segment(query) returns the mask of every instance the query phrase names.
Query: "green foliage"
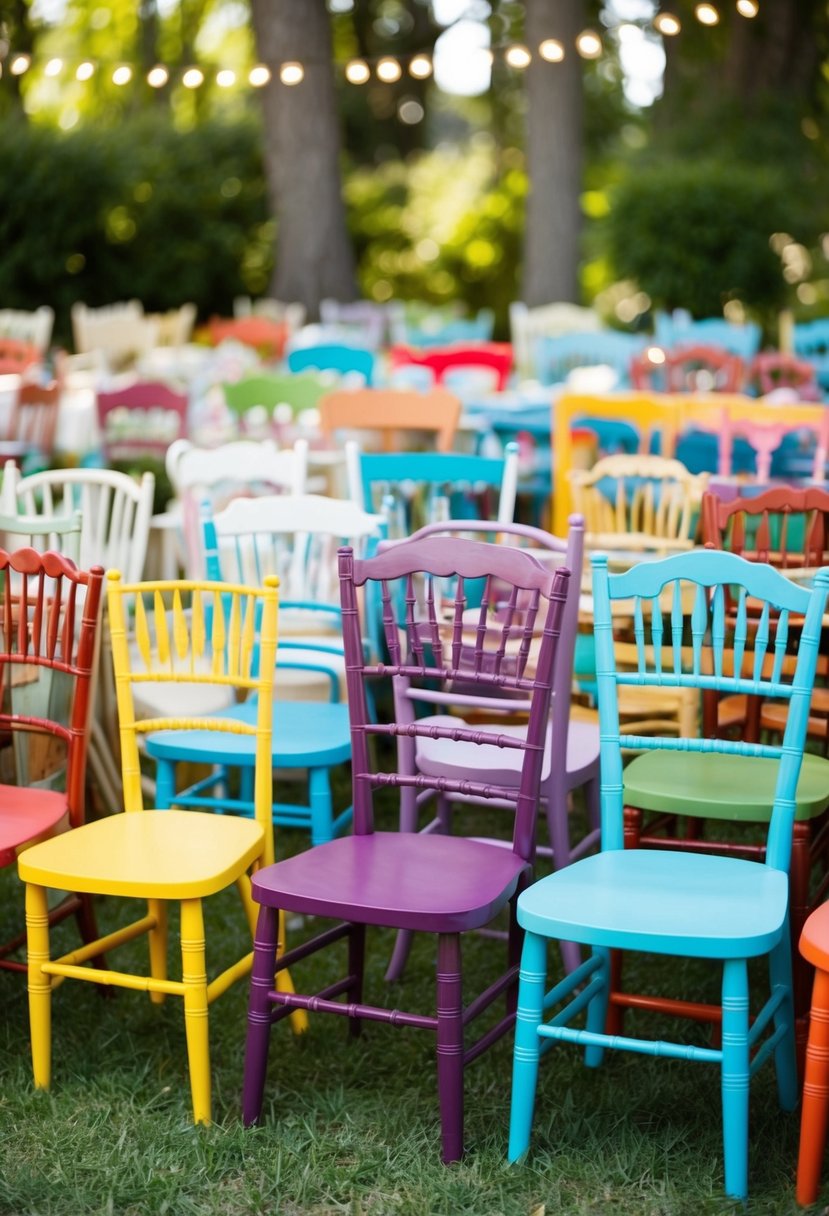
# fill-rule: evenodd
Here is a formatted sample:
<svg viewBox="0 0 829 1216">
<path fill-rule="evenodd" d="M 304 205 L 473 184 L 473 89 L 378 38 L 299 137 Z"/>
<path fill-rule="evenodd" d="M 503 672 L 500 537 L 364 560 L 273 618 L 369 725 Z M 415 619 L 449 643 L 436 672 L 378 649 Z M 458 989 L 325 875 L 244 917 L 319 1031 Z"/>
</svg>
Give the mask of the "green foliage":
<svg viewBox="0 0 829 1216">
<path fill-rule="evenodd" d="M 663 160 L 657 163 L 634 163 L 613 194 L 610 213 L 605 222 L 608 255 L 617 278 L 633 281 L 661 309 L 686 308 L 696 317 L 719 315 L 728 299 L 738 299 L 761 316 L 785 304 L 787 289 L 779 258 L 768 242 L 774 233 L 792 231 L 798 215 L 792 203 L 793 190 L 784 176 L 769 168 L 715 160 Z"/>
<path fill-rule="evenodd" d="M 76 299 L 94 305 L 138 297 L 148 310 L 162 310 L 192 299 L 202 315 L 229 312 L 234 294 L 264 291 L 268 282 L 274 230 L 267 216 L 259 128 L 249 120 L 233 123 L 210 122 L 186 133 L 176 131 L 164 115 L 146 114 L 110 130 L 88 127 L 69 134 L 13 122 L 4 129 L 4 172 L 0 177 L 0 296 L 6 306 L 31 308 L 47 302 L 57 309 L 57 337 L 68 339 L 70 306 Z"/>
</svg>

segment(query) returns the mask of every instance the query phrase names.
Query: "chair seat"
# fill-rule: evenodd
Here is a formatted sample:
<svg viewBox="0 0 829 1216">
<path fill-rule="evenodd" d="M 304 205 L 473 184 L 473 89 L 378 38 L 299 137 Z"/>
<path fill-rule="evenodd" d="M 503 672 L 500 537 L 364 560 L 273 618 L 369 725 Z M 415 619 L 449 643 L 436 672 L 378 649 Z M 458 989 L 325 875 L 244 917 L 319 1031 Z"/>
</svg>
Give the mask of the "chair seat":
<svg viewBox="0 0 829 1216">
<path fill-rule="evenodd" d="M 0 865 L 8 865 L 15 860 L 18 849 L 32 841 L 36 841 L 53 833 L 68 817 L 67 799 L 64 793 L 42 789 L 0 785 Z"/>
<path fill-rule="evenodd" d="M 91 893 L 175 899 L 195 898 L 212 894 L 231 884 L 262 853 L 264 834 L 262 827 L 253 820 L 195 812 L 146 810 L 140 812 L 122 813 L 91 823 L 27 849 L 18 860 L 21 880 L 56 889 Z"/>
<path fill-rule="evenodd" d="M 778 941 L 786 923 L 788 900 L 788 875 L 759 863 L 726 857 L 645 849 L 609 851 L 582 859 L 532 885 L 518 900 L 518 924 L 531 932 L 585 944 L 715 959 L 754 957 L 770 950 Z"/>
<path fill-rule="evenodd" d="M 511 897 L 522 874 L 530 868 L 517 854 L 468 838 L 376 832 L 337 839 L 258 871 L 253 878 L 254 898 L 261 903 L 289 911 L 357 921 L 361 923 L 451 933 L 477 928 L 489 922 Z"/>
<path fill-rule="evenodd" d="M 778 768 L 777 760 L 704 752 L 665 751 L 651 751 L 636 758 L 624 769 L 624 799 L 626 804 L 641 809 L 714 819 L 765 822 L 770 818 Z M 804 755 L 796 793 L 796 819 L 802 821 L 818 817 L 829 804 L 829 760 L 808 753 Z"/>
<path fill-rule="evenodd" d="M 516 749 L 507 749 L 493 745 L 418 736 L 416 743 L 417 770 L 430 776 L 456 776 L 459 772 L 472 773 L 480 780 L 485 773 L 488 780 L 518 789 L 524 753 Z M 594 723 L 571 721 L 568 730 L 566 765 L 569 779 L 577 776 L 598 763 L 599 753 L 599 729 Z M 491 723 L 473 727 L 486 733 L 525 737 L 527 727 Z M 463 725 L 463 719 L 453 715 L 432 715 L 418 719 L 418 727 L 430 724 L 455 728 Z M 541 782 L 549 779 L 552 751 L 552 727 L 548 726 Z"/>
<path fill-rule="evenodd" d="M 273 768 L 293 768 L 325 767 L 349 761 L 351 754 L 350 730 L 347 705 L 340 703 L 277 701 L 274 706 L 273 745 L 272 756 Z M 161 731 L 146 736 L 146 749 L 149 756 L 159 760 L 186 761 L 253 767 L 255 759 L 255 736 L 220 733 L 206 729 Z M 256 699 L 252 698 L 244 703 L 208 716 L 232 719 L 256 726 Z"/>
</svg>

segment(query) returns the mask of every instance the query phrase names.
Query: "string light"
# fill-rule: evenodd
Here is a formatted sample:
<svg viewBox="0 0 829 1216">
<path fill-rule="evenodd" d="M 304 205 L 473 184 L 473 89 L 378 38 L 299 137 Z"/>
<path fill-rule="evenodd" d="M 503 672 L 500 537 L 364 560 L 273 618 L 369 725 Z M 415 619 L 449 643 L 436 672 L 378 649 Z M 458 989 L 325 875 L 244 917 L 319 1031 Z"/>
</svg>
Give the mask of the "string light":
<svg viewBox="0 0 829 1216">
<path fill-rule="evenodd" d="M 718 10 L 711 3 L 701 3 L 696 6 L 695 15 L 698 21 L 704 25 L 711 26 L 718 24 L 720 18 Z"/>
<path fill-rule="evenodd" d="M 294 61 L 282 63 L 280 70 L 280 79 L 283 84 L 290 87 L 300 84 L 304 78 L 304 69 L 301 63 Z"/>
<path fill-rule="evenodd" d="M 379 80 L 385 83 L 394 83 L 400 79 L 402 75 L 402 69 L 397 59 L 393 57 L 385 57 L 380 59 L 376 66 L 376 74 Z"/>
<path fill-rule="evenodd" d="M 51 77 L 55 77 L 59 75 L 63 67 L 63 61 L 59 58 L 51 58 L 46 64 L 44 68 L 44 75 Z"/>
<path fill-rule="evenodd" d="M 19 76 L 25 73 L 30 66 L 31 62 L 31 57 L 26 54 L 16 54 L 11 62 L 9 69 L 14 76 Z"/>
<path fill-rule="evenodd" d="M 259 88 L 266 85 L 270 82 L 272 75 L 270 70 L 265 64 L 258 64 L 250 70 L 248 78 L 250 85 L 255 88 Z"/>
<path fill-rule="evenodd" d="M 505 55 L 505 61 L 512 67 L 519 70 L 527 68 L 531 62 L 532 57 L 530 52 L 527 47 L 519 44 L 515 44 L 507 48 Z"/>
<path fill-rule="evenodd" d="M 578 52 L 583 58 L 590 59 L 598 58 L 602 54 L 603 46 L 601 39 L 595 31 L 586 28 L 576 39 L 576 48 Z"/>
<path fill-rule="evenodd" d="M 432 74 L 432 64 L 430 59 L 425 55 L 416 55 L 411 61 L 408 69 L 411 76 L 417 79 L 426 79 Z"/>
<path fill-rule="evenodd" d="M 147 73 L 147 83 L 153 88 L 161 88 L 166 85 L 169 79 L 169 73 L 166 67 L 162 65 L 156 65 Z"/>
<path fill-rule="evenodd" d="M 75 74 L 76 79 L 82 82 L 91 79 L 95 71 L 95 65 L 89 61 L 84 61 L 77 67 Z"/>
<path fill-rule="evenodd" d="M 186 88 L 193 89 L 200 87 L 204 81 L 204 73 L 198 67 L 191 67 L 186 70 L 182 77 L 182 83 Z"/>
<path fill-rule="evenodd" d="M 653 22 L 655 29 L 664 36 L 672 37 L 677 35 L 681 29 L 681 24 L 678 18 L 673 14 L 666 12 L 662 12 L 655 16 Z"/>
<path fill-rule="evenodd" d="M 132 68 L 127 65 L 120 65 L 113 71 L 112 78 L 112 82 L 118 86 L 123 86 L 129 83 L 132 78 L 133 73 Z"/>
<path fill-rule="evenodd" d="M 759 5 L 756 0 L 737 0 L 736 7 L 739 14 L 744 17 L 750 19 L 756 17 L 759 11 Z"/>
<path fill-rule="evenodd" d="M 347 63 L 344 70 L 345 77 L 351 84 L 358 85 L 365 84 L 370 78 L 370 70 L 367 63 L 361 59 L 354 59 Z"/>
<path fill-rule="evenodd" d="M 550 63 L 557 63 L 562 61 L 565 56 L 565 50 L 563 45 L 559 40 L 550 38 L 543 41 L 539 46 L 539 54 L 541 58 Z"/>
</svg>

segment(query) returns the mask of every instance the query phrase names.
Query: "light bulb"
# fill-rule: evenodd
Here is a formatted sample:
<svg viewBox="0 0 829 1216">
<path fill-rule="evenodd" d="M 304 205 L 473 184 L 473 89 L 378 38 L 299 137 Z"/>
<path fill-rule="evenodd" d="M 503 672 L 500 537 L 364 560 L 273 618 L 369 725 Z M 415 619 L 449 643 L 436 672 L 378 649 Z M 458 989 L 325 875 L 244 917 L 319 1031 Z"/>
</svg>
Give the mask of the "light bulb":
<svg viewBox="0 0 829 1216">
<path fill-rule="evenodd" d="M 147 79 L 148 84 L 153 88 L 161 88 L 168 82 L 169 74 L 167 68 L 162 65 L 156 65 L 148 72 Z"/>
<path fill-rule="evenodd" d="M 505 61 L 512 67 L 516 69 L 522 70 L 529 66 L 532 57 L 527 47 L 519 44 L 515 44 L 507 48 L 505 55 Z"/>
<path fill-rule="evenodd" d="M 595 31 L 587 29 L 578 35 L 576 42 L 576 48 L 578 52 L 583 58 L 590 59 L 598 58 L 602 53 L 603 48 L 601 39 Z"/>
<path fill-rule="evenodd" d="M 204 81 L 204 75 L 200 68 L 192 67 L 185 71 L 182 77 L 182 84 L 189 89 L 199 88 Z"/>
<path fill-rule="evenodd" d="M 357 85 L 361 85 L 367 82 L 370 77 L 370 70 L 366 62 L 361 59 L 354 59 L 347 63 L 345 69 L 345 77 L 351 83 Z"/>
<path fill-rule="evenodd" d="M 561 62 L 565 56 L 565 50 L 563 45 L 559 40 L 550 38 L 543 41 L 539 46 L 539 54 L 545 61 L 553 63 Z"/>
<path fill-rule="evenodd" d="M 304 67 L 298 62 L 292 61 L 283 63 L 280 68 L 280 79 L 283 84 L 290 87 L 300 84 L 304 77 Z"/>
<path fill-rule="evenodd" d="M 127 65 L 120 65 L 112 72 L 112 82 L 117 86 L 124 86 L 132 79 L 132 68 Z"/>
<path fill-rule="evenodd" d="M 269 68 L 264 64 L 258 64 L 250 70 L 248 79 L 251 86 L 258 88 L 267 85 L 271 79 L 272 74 Z"/>
<path fill-rule="evenodd" d="M 385 57 L 378 62 L 376 68 L 376 75 L 383 83 L 393 83 L 399 80 L 402 74 L 402 69 L 398 61 L 392 57 Z"/>
</svg>

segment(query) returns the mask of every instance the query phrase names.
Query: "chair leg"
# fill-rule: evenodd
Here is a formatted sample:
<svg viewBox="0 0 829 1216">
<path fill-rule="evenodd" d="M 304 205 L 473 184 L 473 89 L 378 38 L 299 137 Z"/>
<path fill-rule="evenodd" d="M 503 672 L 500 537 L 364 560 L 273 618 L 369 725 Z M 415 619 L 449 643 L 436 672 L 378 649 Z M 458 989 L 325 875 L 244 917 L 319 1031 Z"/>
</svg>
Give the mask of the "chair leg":
<svg viewBox="0 0 829 1216">
<path fill-rule="evenodd" d="M 601 957 L 602 961 L 601 967 L 593 974 L 600 977 L 603 983 L 588 1005 L 586 1019 L 586 1028 L 589 1032 L 600 1034 L 604 1032 L 607 1024 L 610 992 L 611 958 L 613 952 L 605 947 L 593 946 L 592 955 Z M 596 1068 L 603 1064 L 604 1046 L 592 1045 L 586 1047 L 584 1059 L 586 1067 Z"/>
<path fill-rule="evenodd" d="M 533 1118 L 540 1053 L 538 1028 L 542 1021 L 547 974 L 547 939 L 527 931 L 524 938 L 520 971 L 515 1036 L 508 1157 L 510 1163 L 519 1159 L 528 1149 Z"/>
<path fill-rule="evenodd" d="M 725 960 L 723 968 L 722 993 L 722 1051 L 721 1082 L 725 1179 L 725 1190 L 728 1198 L 745 1199 L 747 1194 L 749 1087 L 749 1001 L 747 967 L 745 959 Z"/>
<path fill-rule="evenodd" d="M 209 1052 L 207 984 L 204 927 L 201 899 L 181 900 L 181 943 L 185 1025 L 194 1122 L 207 1124 L 211 1122 L 211 1086 Z"/>
<path fill-rule="evenodd" d="M 236 883 L 243 905 L 248 922 L 251 938 L 255 942 L 260 906 L 252 898 L 250 876 L 246 873 L 238 878 Z M 295 1035 L 304 1033 L 308 1028 L 308 1015 L 304 1009 L 294 1009 L 289 1016 L 292 1030 Z M 275 986 L 278 991 L 293 993 L 295 992 L 290 973 L 286 968 L 276 973 Z M 286 930 L 284 912 L 280 911 L 278 923 L 278 936 L 277 957 L 285 952 Z"/>
<path fill-rule="evenodd" d="M 348 999 L 351 1004 L 361 1003 L 363 994 L 365 950 L 365 924 L 354 923 L 351 927 L 348 940 L 348 973 L 353 979 L 348 991 Z M 361 1020 L 356 1017 L 349 1017 L 349 1033 L 352 1038 L 360 1035 L 362 1026 Z"/>
<path fill-rule="evenodd" d="M 27 883 L 25 900 L 27 935 L 27 956 L 30 1029 L 34 1082 L 36 1089 L 49 1089 L 51 1076 L 51 978 L 41 970 L 43 963 L 49 961 L 49 918 L 47 892 L 45 888 Z"/>
<path fill-rule="evenodd" d="M 81 940 L 86 944 L 96 941 L 99 935 L 93 899 L 91 895 L 85 893 L 78 896 L 78 903 L 74 913 Z M 93 957 L 91 961 L 96 968 L 106 969 L 107 965 L 106 958 L 102 953 Z"/>
<path fill-rule="evenodd" d="M 311 842 L 312 846 L 328 842 L 333 838 L 333 803 L 330 784 L 330 776 L 328 768 L 313 768 L 309 770 L 308 780 L 311 826 Z"/>
<path fill-rule="evenodd" d="M 773 1017 L 776 1030 L 783 1030 L 782 1038 L 775 1049 L 774 1056 L 779 1104 L 784 1111 L 794 1111 L 798 1102 L 798 1075 L 795 1045 L 795 1019 L 792 992 L 792 974 L 791 941 L 788 925 L 779 943 L 769 955 L 770 990 L 783 989 L 787 996 Z"/>
<path fill-rule="evenodd" d="M 271 1005 L 267 995 L 272 988 L 278 941 L 279 917 L 276 909 L 263 905 L 260 908 L 254 943 L 254 952 L 249 1000 L 243 1091 L 243 1119 L 245 1126 L 251 1126 L 259 1120 L 263 1101 L 271 1023 Z"/>
<path fill-rule="evenodd" d="M 818 969 L 815 976 L 806 1059 L 796 1193 L 797 1202 L 805 1206 L 816 1202 L 820 1184 L 829 1110 L 829 973 Z"/>
<path fill-rule="evenodd" d="M 643 814 L 640 808 L 625 806 L 623 813 L 624 848 L 634 849 L 639 848 L 643 821 Z M 610 999 L 605 1029 L 609 1035 L 620 1035 L 624 1032 L 625 1009 Z M 623 988 L 623 951 L 613 949 L 611 953 L 610 970 L 610 993 L 621 992 Z"/>
<path fill-rule="evenodd" d="M 464 1051 L 462 1008 L 461 951 L 459 934 L 440 934 L 438 944 L 437 977 L 437 1070 L 442 1138 L 442 1159 L 445 1164 L 460 1160 L 463 1154 L 464 1099 L 463 1089 Z"/>
<path fill-rule="evenodd" d="M 168 942 L 167 925 L 167 908 L 166 901 L 159 899 L 148 899 L 148 913 L 155 918 L 155 928 L 149 930 L 148 937 L 151 976 L 155 979 L 166 980 L 168 972 L 167 963 L 167 946 Z M 166 995 L 162 992 L 150 992 L 150 998 L 153 1003 L 160 1004 L 164 1002 Z"/>
</svg>

